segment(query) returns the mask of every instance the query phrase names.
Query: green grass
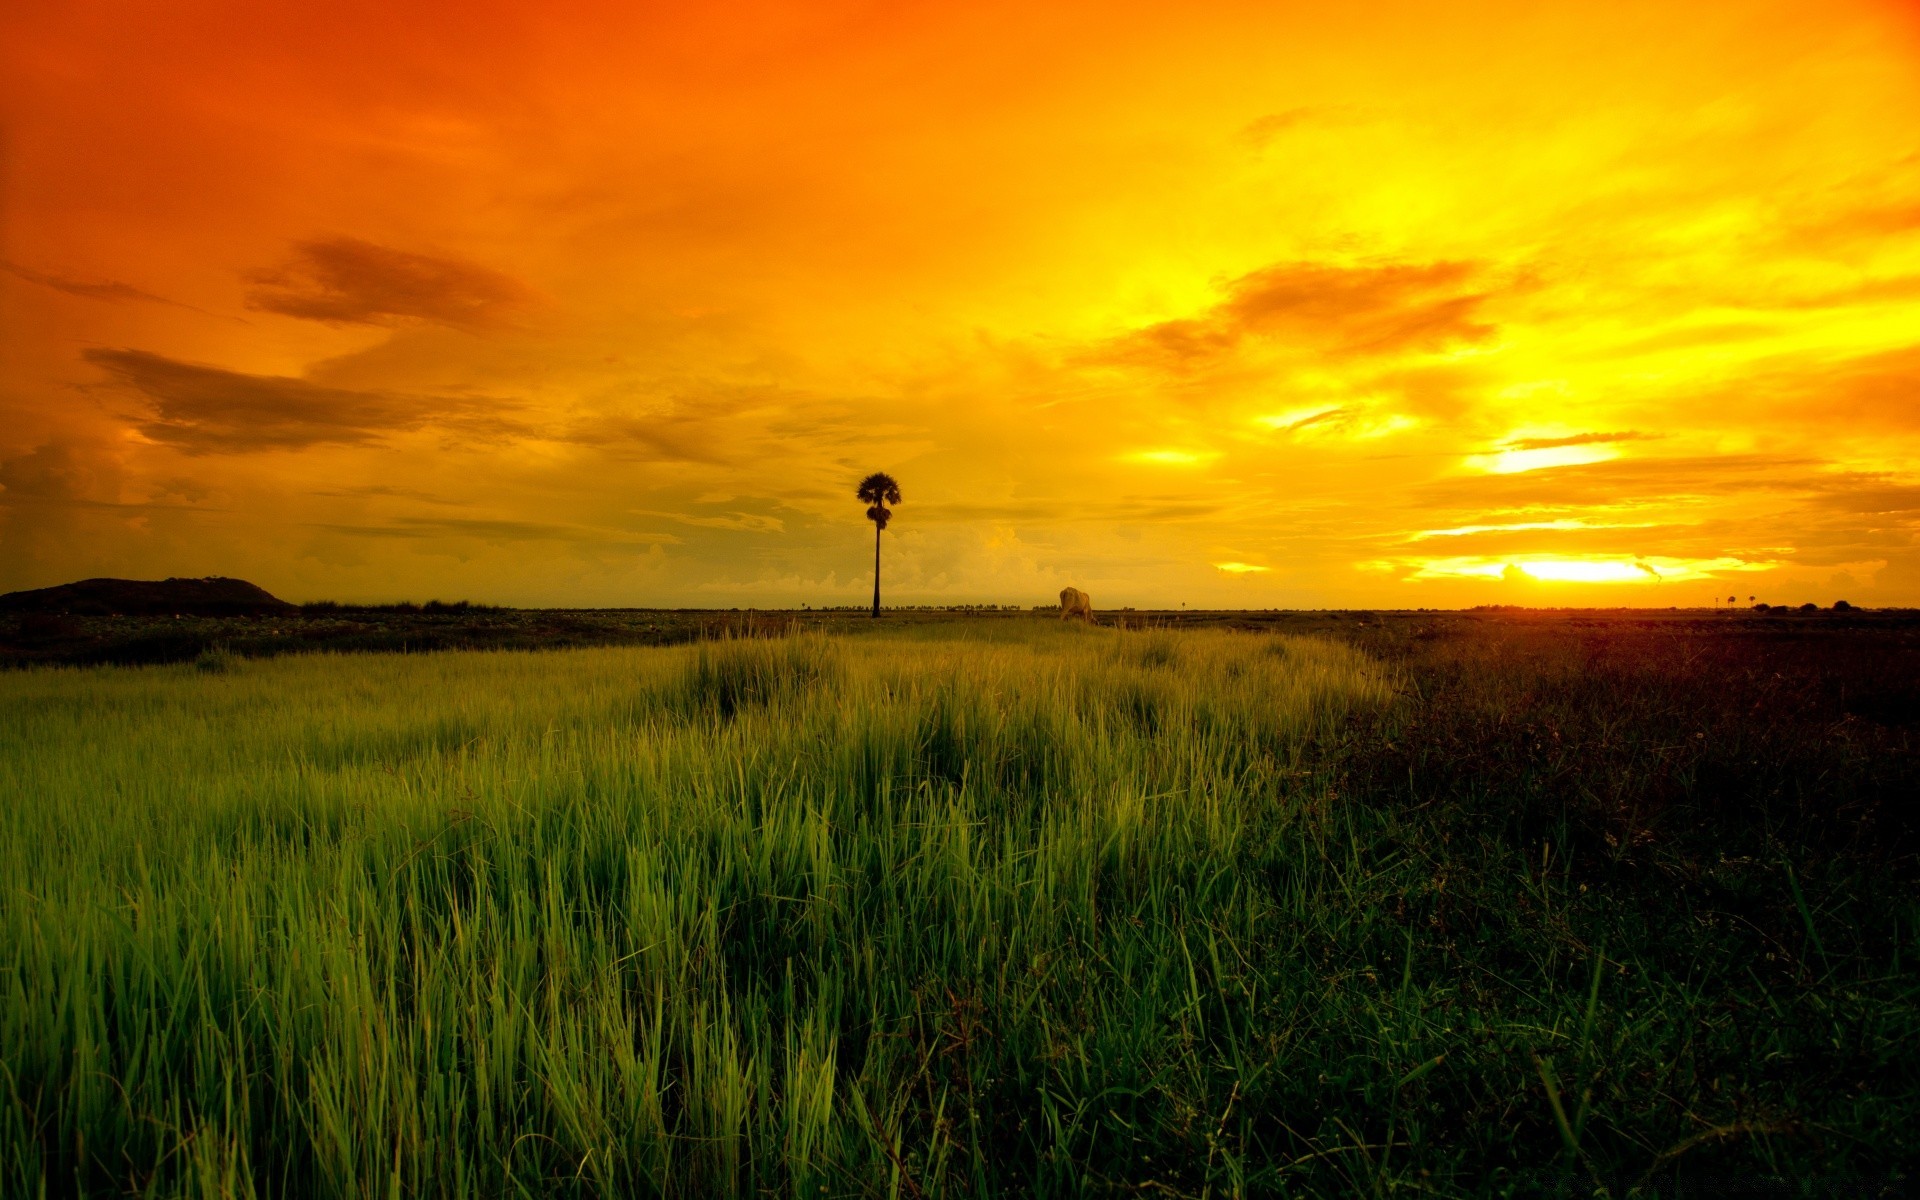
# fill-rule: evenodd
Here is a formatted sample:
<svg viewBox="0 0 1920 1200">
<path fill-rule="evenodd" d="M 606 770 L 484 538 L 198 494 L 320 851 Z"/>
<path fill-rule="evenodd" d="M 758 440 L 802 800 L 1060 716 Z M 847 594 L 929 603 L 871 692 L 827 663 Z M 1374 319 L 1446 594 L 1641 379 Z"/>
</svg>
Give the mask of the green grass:
<svg viewBox="0 0 1920 1200">
<path fill-rule="evenodd" d="M 1225 632 L 1124 632 L 1005 620 L 655 648 L 212 661 L 161 668 L 15 671 L 0 687 L 0 1195 L 828 1195 L 1526 1193 L 1560 1180 L 1663 1178 L 1688 1169 L 1889 1174 L 1914 1154 L 1915 908 L 1909 890 L 1856 922 L 1833 907 L 1859 876 L 1762 864 L 1740 878 L 1805 931 L 1769 932 L 1790 964 L 1735 929 L 1664 930 L 1641 878 L 1570 812 L 1514 822 L 1501 805 L 1542 807 L 1535 774 L 1455 748 L 1444 772 L 1410 748 L 1436 717 L 1424 666 L 1325 640 Z M 1442 714 L 1466 730 L 1506 689 L 1560 676 L 1538 664 L 1478 680 Z M 1617 682 L 1582 712 L 1636 694 Z"/>
</svg>

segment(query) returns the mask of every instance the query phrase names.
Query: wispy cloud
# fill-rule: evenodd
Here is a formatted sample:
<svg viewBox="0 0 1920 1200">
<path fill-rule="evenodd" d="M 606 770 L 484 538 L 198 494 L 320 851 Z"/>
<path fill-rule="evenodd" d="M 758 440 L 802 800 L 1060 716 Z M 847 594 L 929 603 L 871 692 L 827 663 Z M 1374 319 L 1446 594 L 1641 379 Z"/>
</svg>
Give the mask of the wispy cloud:
<svg viewBox="0 0 1920 1200">
<path fill-rule="evenodd" d="M 178 303 L 148 291 L 121 282 L 107 280 L 95 281 L 81 280 L 31 269 L 12 262 L 0 260 L 0 268 L 26 281 L 64 293 L 89 299 L 112 302 L 139 302 L 174 305 Z"/>
<path fill-rule="evenodd" d="M 1347 265 L 1311 261 L 1279 263 L 1239 277 L 1226 286 L 1226 299 L 1193 317 L 1164 321 L 1132 331 L 1090 352 L 1090 360 L 1189 369 L 1227 355 L 1251 340 L 1280 340 L 1335 357 L 1384 356 L 1407 352 L 1429 352 L 1488 343 L 1497 329 L 1481 312 L 1495 289 L 1485 281 L 1485 264 L 1460 261 Z"/>
<path fill-rule="evenodd" d="M 1240 139 L 1257 148 L 1264 148 L 1282 135 L 1305 126 L 1345 126 L 1358 123 L 1366 117 L 1365 109 L 1349 104 L 1313 104 L 1295 106 L 1263 115 L 1250 122 L 1240 130 Z"/>
<path fill-rule="evenodd" d="M 677 544 L 681 539 L 669 534 L 622 530 L 576 524 L 495 518 L 400 517 L 381 523 L 327 523 L 314 526 L 332 532 L 367 538 L 411 540 L 435 540 L 447 538 L 466 538 L 495 543 L 560 541 L 647 545 Z"/>
<path fill-rule="evenodd" d="M 299 378 L 253 375 L 173 360 L 142 350 L 91 349 L 81 356 L 153 406 L 150 414 L 135 420 L 142 434 L 192 454 L 233 453 L 296 449 L 326 444 L 359 445 L 375 443 L 393 434 L 435 427 L 470 437 L 500 438 L 525 435 L 530 430 L 513 415 L 513 406 L 497 400 L 324 387 Z"/>
<path fill-rule="evenodd" d="M 1622 442 L 1654 440 L 1662 435 L 1634 431 L 1614 432 L 1587 432 L 1562 436 L 1513 438 L 1501 443 L 1502 449 L 1526 451 Z"/>
</svg>

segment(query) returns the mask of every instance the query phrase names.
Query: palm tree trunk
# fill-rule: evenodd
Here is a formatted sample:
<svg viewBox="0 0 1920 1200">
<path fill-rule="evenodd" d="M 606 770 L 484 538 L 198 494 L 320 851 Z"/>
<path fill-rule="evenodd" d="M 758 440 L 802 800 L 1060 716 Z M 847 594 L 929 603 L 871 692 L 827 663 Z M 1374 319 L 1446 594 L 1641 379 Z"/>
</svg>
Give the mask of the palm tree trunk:
<svg viewBox="0 0 1920 1200">
<path fill-rule="evenodd" d="M 876 521 L 875 573 L 872 618 L 877 619 L 880 614 L 880 580 L 881 526 Z"/>
</svg>

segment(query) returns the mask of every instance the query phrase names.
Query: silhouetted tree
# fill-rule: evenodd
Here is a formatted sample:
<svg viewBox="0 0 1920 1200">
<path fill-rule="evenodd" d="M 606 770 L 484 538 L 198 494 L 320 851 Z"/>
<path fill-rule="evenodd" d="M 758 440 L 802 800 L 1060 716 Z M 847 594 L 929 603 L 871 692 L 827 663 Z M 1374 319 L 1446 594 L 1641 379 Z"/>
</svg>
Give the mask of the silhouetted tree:
<svg viewBox="0 0 1920 1200">
<path fill-rule="evenodd" d="M 901 494 L 897 482 L 885 472 L 875 472 L 861 481 L 856 492 L 857 498 L 869 505 L 866 515 L 876 525 L 875 572 L 872 616 L 877 620 L 880 610 L 880 571 L 881 533 L 886 527 L 892 514 L 887 505 L 901 503 Z"/>
</svg>

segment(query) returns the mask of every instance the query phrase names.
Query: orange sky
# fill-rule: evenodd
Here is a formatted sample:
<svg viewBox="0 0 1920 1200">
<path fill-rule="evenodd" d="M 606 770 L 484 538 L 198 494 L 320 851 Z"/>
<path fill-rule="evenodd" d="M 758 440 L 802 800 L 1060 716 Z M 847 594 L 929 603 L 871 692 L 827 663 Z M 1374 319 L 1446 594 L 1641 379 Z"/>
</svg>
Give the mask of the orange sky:
<svg viewBox="0 0 1920 1200">
<path fill-rule="evenodd" d="M 894 472 L 906 496 L 886 536 L 889 601 L 1042 603 L 1070 582 L 1110 606 L 1700 605 L 1712 598 L 1920 605 L 1920 7 L 1902 2 L 1564 4 L 312 4 L 11 0 L 0 23 L 0 591 L 87 576 L 241 575 L 291 599 L 458 598 L 532 604 L 858 604 L 870 588 L 871 529 L 851 488 L 869 470 Z"/>
</svg>

